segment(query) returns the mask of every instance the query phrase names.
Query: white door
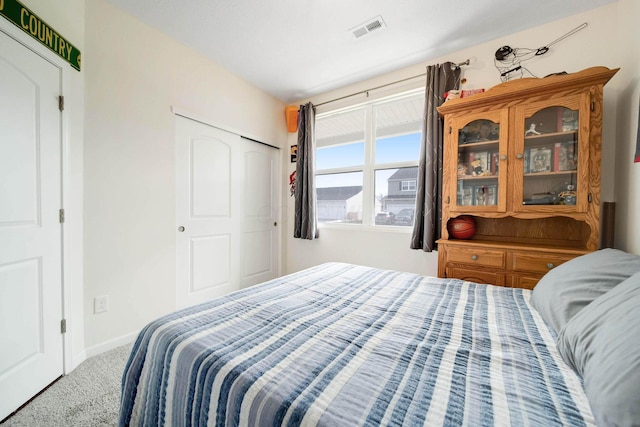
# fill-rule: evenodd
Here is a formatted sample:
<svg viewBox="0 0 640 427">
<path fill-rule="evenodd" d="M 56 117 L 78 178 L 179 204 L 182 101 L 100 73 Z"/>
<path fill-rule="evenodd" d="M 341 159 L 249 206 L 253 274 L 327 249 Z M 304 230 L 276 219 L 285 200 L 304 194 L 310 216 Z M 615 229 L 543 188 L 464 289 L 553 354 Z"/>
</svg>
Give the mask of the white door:
<svg viewBox="0 0 640 427">
<path fill-rule="evenodd" d="M 259 143 L 244 140 L 244 180 L 245 186 L 242 228 L 243 238 L 240 286 L 244 288 L 276 277 L 278 272 L 279 237 L 278 214 L 278 150 L 272 147 Z"/>
<path fill-rule="evenodd" d="M 176 115 L 176 166 L 177 300 L 178 308 L 190 306 L 276 276 L 278 263 L 277 214 L 277 201 L 274 187 L 277 156 L 277 150 L 245 139 L 235 134 Z"/>
<path fill-rule="evenodd" d="M 60 70 L 55 66 L 0 31 L 0 421 L 40 391 L 63 373 L 63 340 L 60 327 L 62 317 L 61 228 L 59 213 L 61 206 L 61 114 L 58 108 L 58 98 L 60 94 Z"/>
<path fill-rule="evenodd" d="M 237 176 L 243 166 L 241 152 L 242 139 L 238 136 L 176 115 L 176 119 L 177 247 L 177 307 L 181 308 L 202 302 L 238 289 L 240 285 L 233 279 L 239 275 L 240 255 L 240 209 L 242 184 Z"/>
</svg>

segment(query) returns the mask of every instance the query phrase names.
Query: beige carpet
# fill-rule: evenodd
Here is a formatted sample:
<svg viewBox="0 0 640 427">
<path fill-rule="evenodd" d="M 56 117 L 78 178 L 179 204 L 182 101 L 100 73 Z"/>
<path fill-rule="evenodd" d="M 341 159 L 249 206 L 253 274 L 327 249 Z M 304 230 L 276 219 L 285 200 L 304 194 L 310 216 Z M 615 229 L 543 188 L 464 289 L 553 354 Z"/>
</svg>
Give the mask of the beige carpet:
<svg viewBox="0 0 640 427">
<path fill-rule="evenodd" d="M 80 426 L 84 427 L 105 426 L 117 426 L 121 389 L 120 391 L 122 373 L 132 345 L 129 344 L 104 353 L 86 360 L 68 375 L 64 376 L 23 408 L 0 425 L 4 427 L 58 427 Z"/>
</svg>

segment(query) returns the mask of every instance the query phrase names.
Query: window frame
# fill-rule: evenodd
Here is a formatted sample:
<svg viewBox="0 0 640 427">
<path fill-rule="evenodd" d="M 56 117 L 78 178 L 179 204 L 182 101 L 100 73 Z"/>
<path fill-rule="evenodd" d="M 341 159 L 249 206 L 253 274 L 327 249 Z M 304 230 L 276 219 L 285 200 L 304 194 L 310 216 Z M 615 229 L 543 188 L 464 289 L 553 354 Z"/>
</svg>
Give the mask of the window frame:
<svg viewBox="0 0 640 427">
<path fill-rule="evenodd" d="M 386 231 L 404 233 L 412 233 L 412 226 L 385 225 L 375 225 L 375 179 L 376 171 L 380 170 L 418 167 L 419 160 L 416 156 L 415 161 L 405 161 L 381 163 L 375 163 L 376 156 L 376 111 L 375 106 L 415 97 L 424 97 L 425 89 L 421 88 L 402 92 L 363 103 L 318 113 L 316 119 L 321 119 L 362 109 L 365 115 L 364 120 L 364 165 L 321 169 L 315 168 L 314 176 L 342 173 L 361 172 L 363 176 L 362 204 L 362 223 L 357 224 L 351 223 L 319 222 L 317 227 L 322 228 L 349 229 L 374 229 L 378 231 Z M 417 180 L 415 184 L 417 191 Z"/>
</svg>

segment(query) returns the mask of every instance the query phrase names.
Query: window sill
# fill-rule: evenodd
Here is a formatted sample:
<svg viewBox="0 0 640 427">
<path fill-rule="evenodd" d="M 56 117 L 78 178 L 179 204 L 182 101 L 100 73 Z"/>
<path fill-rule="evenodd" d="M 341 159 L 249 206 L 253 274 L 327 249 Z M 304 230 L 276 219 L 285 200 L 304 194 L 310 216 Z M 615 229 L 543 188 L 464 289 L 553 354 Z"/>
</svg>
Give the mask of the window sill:
<svg viewBox="0 0 640 427">
<path fill-rule="evenodd" d="M 388 233 L 411 234 L 413 229 L 413 226 L 370 225 L 354 224 L 328 223 L 319 223 L 318 226 L 320 230 L 324 229 L 341 230 L 356 231 L 379 232 Z"/>
</svg>

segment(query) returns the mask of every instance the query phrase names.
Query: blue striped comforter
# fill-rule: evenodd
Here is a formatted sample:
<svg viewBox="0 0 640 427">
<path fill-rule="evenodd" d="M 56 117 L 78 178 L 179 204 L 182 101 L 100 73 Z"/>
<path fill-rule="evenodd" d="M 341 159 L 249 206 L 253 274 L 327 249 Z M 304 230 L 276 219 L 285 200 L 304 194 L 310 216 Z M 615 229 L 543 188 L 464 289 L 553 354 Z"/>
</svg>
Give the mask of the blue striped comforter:
<svg viewBox="0 0 640 427">
<path fill-rule="evenodd" d="M 123 377 L 120 425 L 144 426 L 227 425 L 270 426 L 375 426 L 379 425 L 472 426 L 513 425 L 520 426 L 595 425 L 580 380 L 557 354 L 553 335 L 529 303 L 530 291 L 475 284 L 452 279 L 442 279 L 339 263 L 328 263 L 270 281 L 161 318 L 143 328 L 132 350 Z"/>
</svg>

